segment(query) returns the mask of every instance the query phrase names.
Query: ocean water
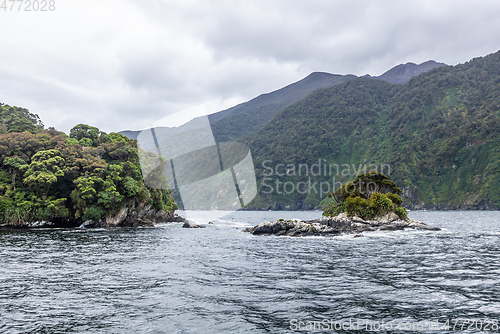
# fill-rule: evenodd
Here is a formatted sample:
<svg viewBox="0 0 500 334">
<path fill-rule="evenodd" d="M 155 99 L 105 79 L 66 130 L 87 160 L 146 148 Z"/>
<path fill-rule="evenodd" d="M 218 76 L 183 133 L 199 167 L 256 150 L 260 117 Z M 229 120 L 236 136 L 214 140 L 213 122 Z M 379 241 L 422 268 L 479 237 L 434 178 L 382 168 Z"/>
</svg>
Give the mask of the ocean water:
<svg viewBox="0 0 500 334">
<path fill-rule="evenodd" d="M 289 333 L 293 332 L 342 333 L 497 333 L 500 320 L 500 212 L 466 211 L 435 212 L 411 212 L 410 217 L 443 228 L 438 232 L 419 231 L 367 232 L 360 239 L 352 236 L 299 238 L 249 235 L 241 230 L 267 220 L 286 218 L 312 219 L 321 216 L 320 212 L 244 212 L 216 219 L 211 212 L 195 212 L 188 215 L 197 222 L 208 226 L 204 229 L 183 229 L 180 223 L 164 224 L 154 228 L 106 229 L 0 230 L 0 333 Z"/>
</svg>

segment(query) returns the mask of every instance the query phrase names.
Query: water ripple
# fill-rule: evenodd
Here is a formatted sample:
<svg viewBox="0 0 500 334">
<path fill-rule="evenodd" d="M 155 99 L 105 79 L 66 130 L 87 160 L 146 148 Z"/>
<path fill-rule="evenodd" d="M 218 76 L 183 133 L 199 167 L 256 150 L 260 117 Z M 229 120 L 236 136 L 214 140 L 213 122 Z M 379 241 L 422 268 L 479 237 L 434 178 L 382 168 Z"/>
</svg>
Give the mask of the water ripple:
<svg viewBox="0 0 500 334">
<path fill-rule="evenodd" d="M 147 229 L 0 231 L 0 287 L 0 332 L 18 333 L 33 332 L 67 333 L 129 332 L 136 333 L 279 333 L 288 332 L 292 318 L 307 321 L 366 319 L 377 321 L 443 321 L 459 318 L 500 319 L 500 229 L 494 212 L 412 212 L 415 218 L 445 228 L 439 232 L 402 231 L 366 233 L 364 237 L 315 238 L 257 237 L 241 232 L 241 226 L 253 225 L 263 220 L 298 217 L 309 219 L 319 214 L 314 212 L 300 213 L 241 212 L 199 230 L 182 229 L 178 223 Z M 200 213 L 202 221 L 210 219 L 209 213 Z"/>
</svg>

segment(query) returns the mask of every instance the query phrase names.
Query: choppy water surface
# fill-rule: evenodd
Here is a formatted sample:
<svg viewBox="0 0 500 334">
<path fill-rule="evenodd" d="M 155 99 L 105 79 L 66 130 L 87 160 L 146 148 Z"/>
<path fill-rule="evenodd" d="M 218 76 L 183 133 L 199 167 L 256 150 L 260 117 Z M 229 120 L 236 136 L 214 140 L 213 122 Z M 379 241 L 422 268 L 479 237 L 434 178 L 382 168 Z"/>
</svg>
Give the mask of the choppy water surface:
<svg viewBox="0 0 500 334">
<path fill-rule="evenodd" d="M 294 329 L 307 331 L 314 322 L 324 321 L 322 329 L 316 332 L 367 332 L 366 327 L 333 329 L 334 325 L 355 321 L 391 322 L 423 325 L 427 321 L 456 323 L 461 318 L 491 321 L 490 326 L 476 324 L 475 329 L 461 323 L 453 330 L 438 329 L 433 332 L 498 333 L 492 321 L 500 321 L 500 223 L 497 212 L 411 212 L 410 217 L 444 228 L 439 232 L 399 231 L 366 233 L 360 239 L 349 236 L 300 238 L 255 236 L 242 232 L 243 228 L 271 219 L 284 218 L 312 219 L 320 216 L 320 212 L 237 212 L 208 224 L 211 219 L 210 212 L 196 213 L 195 221 L 207 225 L 206 229 L 183 229 L 179 223 L 162 225 L 155 228 L 95 230 L 0 230 L 0 332 L 17 333 L 129 333 L 288 333 Z M 402 332 L 430 332 L 429 327 L 414 328 Z"/>
</svg>

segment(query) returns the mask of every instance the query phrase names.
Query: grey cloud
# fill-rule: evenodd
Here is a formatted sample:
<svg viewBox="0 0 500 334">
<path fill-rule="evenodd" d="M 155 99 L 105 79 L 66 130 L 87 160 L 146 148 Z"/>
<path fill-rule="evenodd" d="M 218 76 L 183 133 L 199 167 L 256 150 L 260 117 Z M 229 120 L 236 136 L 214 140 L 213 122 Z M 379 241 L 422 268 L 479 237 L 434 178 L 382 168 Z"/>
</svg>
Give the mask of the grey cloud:
<svg viewBox="0 0 500 334">
<path fill-rule="evenodd" d="M 382 65 L 385 69 L 398 63 L 398 58 L 408 58 L 415 54 L 419 54 L 433 58 L 441 57 L 447 59 L 437 59 L 449 62 L 458 59 L 452 55 L 456 49 L 464 60 L 470 54 L 463 45 L 492 44 L 495 39 L 494 32 L 499 26 L 498 20 L 490 14 L 498 11 L 500 4 L 490 1 L 355 1 L 348 2 L 326 1 L 298 2 L 279 2 L 281 6 L 267 6 L 265 2 L 254 1 L 248 7 L 262 6 L 263 13 L 254 10 L 238 11 L 235 5 L 218 8 L 224 15 L 217 16 L 209 27 L 198 31 L 220 58 L 249 56 L 264 59 L 269 58 L 299 62 L 308 66 L 313 65 L 327 69 L 334 68 L 340 73 L 350 72 L 358 74 L 369 69 L 364 64 L 375 56 L 380 59 L 388 58 Z M 489 26 L 485 32 L 484 26 Z"/>
<path fill-rule="evenodd" d="M 249 0 L 245 1 L 223 0 L 206 1 L 196 0 L 143 1 L 133 0 L 86 0 L 65 4 L 50 16 L 3 15 L 0 25 L 0 39 L 3 43 L 0 59 L 0 102 L 22 105 L 40 115 L 45 124 L 67 131 L 76 123 L 90 123 L 106 131 L 144 128 L 165 115 L 194 105 L 206 103 L 212 112 L 282 87 L 304 77 L 314 70 L 340 74 L 377 75 L 400 63 L 433 60 L 454 64 L 500 50 L 498 41 L 500 1 L 430 0 L 333 1 Z"/>
</svg>

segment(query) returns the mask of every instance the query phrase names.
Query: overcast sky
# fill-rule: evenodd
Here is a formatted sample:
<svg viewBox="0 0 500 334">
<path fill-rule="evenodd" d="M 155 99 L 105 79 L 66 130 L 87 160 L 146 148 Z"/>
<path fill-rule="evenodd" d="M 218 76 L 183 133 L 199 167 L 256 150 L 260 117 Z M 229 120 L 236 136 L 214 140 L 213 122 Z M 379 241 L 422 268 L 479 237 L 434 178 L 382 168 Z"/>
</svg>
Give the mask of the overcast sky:
<svg viewBox="0 0 500 334">
<path fill-rule="evenodd" d="M 338 74 L 379 75 L 397 64 L 409 62 L 420 63 L 431 59 L 453 65 L 500 50 L 500 0 L 441 1 L 437 0 L 338 1 L 328 0 L 199 0 L 55 0 L 55 11 L 27 12 L 16 3 L 12 11 L 0 8 L 0 102 L 25 107 L 40 116 L 44 124 L 66 132 L 78 123 L 88 123 L 108 132 L 129 129 L 142 129 L 173 112 L 204 104 L 209 113 L 227 108 L 301 79 L 315 70 Z"/>
</svg>

